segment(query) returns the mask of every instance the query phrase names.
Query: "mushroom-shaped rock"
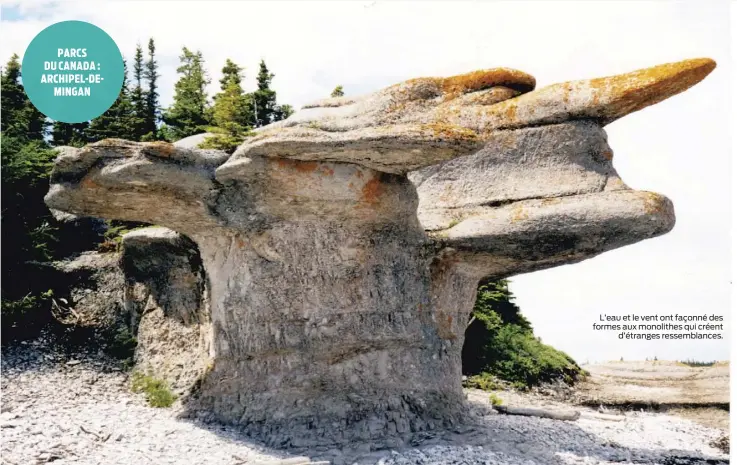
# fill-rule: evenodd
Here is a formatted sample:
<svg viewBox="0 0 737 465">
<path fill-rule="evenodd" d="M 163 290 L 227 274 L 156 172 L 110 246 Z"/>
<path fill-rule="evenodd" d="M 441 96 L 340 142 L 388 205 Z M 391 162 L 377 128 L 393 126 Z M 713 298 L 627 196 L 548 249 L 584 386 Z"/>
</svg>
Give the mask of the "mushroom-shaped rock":
<svg viewBox="0 0 737 465">
<path fill-rule="evenodd" d="M 210 364 L 188 404 L 193 411 L 206 411 L 217 420 L 239 424 L 255 436 L 278 446 L 333 444 L 364 439 L 387 445 L 410 433 L 463 422 L 465 407 L 461 384 L 461 347 L 479 279 L 488 276 L 501 277 L 579 261 L 669 231 L 675 222 L 671 203 L 661 195 L 630 190 L 616 174 L 603 126 L 613 120 L 689 88 L 713 70 L 713 61 L 698 59 L 608 78 L 559 84 L 535 91 L 533 77 L 511 69 L 486 70 L 450 78 L 414 79 L 362 97 L 329 99 L 307 106 L 284 121 L 262 128 L 232 155 L 196 150 L 187 140 L 175 145 L 107 140 L 58 157 L 47 202 L 50 207 L 74 214 L 148 222 L 174 229 L 192 239 L 199 248 L 208 282 L 211 324 Z"/>
</svg>

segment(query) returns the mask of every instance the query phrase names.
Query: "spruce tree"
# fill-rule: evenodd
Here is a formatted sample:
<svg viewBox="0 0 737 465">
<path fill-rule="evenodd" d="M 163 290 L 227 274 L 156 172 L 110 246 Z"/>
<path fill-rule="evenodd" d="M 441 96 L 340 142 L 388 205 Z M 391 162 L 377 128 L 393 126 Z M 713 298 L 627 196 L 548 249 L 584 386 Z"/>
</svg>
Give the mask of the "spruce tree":
<svg viewBox="0 0 737 465">
<path fill-rule="evenodd" d="M 221 92 L 214 96 L 215 103 L 213 107 L 213 124 L 219 127 L 224 127 L 225 124 L 232 122 L 236 124 L 244 130 L 254 125 L 254 117 L 253 108 L 250 96 L 244 92 L 241 84 L 243 69 L 231 60 L 227 58 L 225 66 L 222 68 L 223 76 L 220 80 L 221 88 Z"/>
<path fill-rule="evenodd" d="M 274 115 L 276 108 L 276 92 L 269 87 L 274 76 L 268 69 L 263 58 L 259 65 L 259 71 L 257 78 L 258 89 L 253 94 L 253 100 L 256 107 L 255 113 L 256 115 L 256 127 L 264 126 L 274 121 Z"/>
<path fill-rule="evenodd" d="M 18 54 L 13 54 L 2 73 L 1 118 L 0 125 L 3 135 L 16 137 L 24 141 L 43 141 L 47 131 L 48 124 L 45 116 L 32 105 L 21 85 L 21 66 Z"/>
<path fill-rule="evenodd" d="M 52 140 L 52 145 L 57 147 L 62 146 L 67 146 L 82 147 L 89 142 L 87 131 L 89 127 L 89 122 L 75 123 L 67 123 L 56 121 L 54 121 L 51 132 Z"/>
<path fill-rule="evenodd" d="M 146 117 L 146 97 L 143 88 L 143 52 L 139 43 L 136 48 L 134 59 L 133 73 L 134 87 L 130 98 L 133 111 L 137 123 L 134 129 L 134 136 L 133 140 L 138 141 L 146 134 L 144 124 Z"/>
<path fill-rule="evenodd" d="M 3 135 L 17 137 L 25 137 L 27 128 L 21 116 L 26 104 L 27 97 L 20 82 L 21 67 L 18 54 L 14 54 L 4 68 L 1 80 L 2 92 L 0 95 L 1 102 L 0 123 Z"/>
<path fill-rule="evenodd" d="M 344 96 L 343 86 L 339 85 L 338 86 L 337 85 L 333 91 L 332 91 L 330 96 L 334 98 L 335 97 L 340 97 Z"/>
<path fill-rule="evenodd" d="M 87 131 L 89 141 L 93 142 L 108 138 L 116 138 L 130 140 L 138 140 L 137 128 L 142 127 L 142 122 L 138 117 L 134 109 L 129 88 L 127 64 L 124 59 L 124 73 L 123 84 L 118 98 L 108 110 L 102 115 L 92 120 Z"/>
<path fill-rule="evenodd" d="M 181 64 L 177 71 L 181 76 L 175 85 L 175 92 L 173 104 L 163 115 L 163 120 L 167 126 L 167 137 L 171 140 L 176 140 L 203 132 L 210 123 L 207 92 L 206 87 L 210 81 L 204 69 L 204 62 L 201 52 L 193 52 L 184 47 L 180 60 Z"/>
<path fill-rule="evenodd" d="M 159 98 L 157 81 L 159 76 L 158 71 L 158 65 L 155 59 L 155 44 L 153 38 L 150 38 L 148 45 L 148 59 L 145 65 L 144 76 L 147 81 L 147 90 L 145 94 L 145 116 L 143 122 L 143 128 L 144 134 L 141 140 L 158 140 L 158 129 L 157 124 L 159 120 Z"/>
<path fill-rule="evenodd" d="M 215 148 L 231 153 L 240 145 L 247 135 L 253 123 L 253 114 L 250 96 L 245 94 L 241 86 L 242 76 L 242 68 L 228 58 L 222 70 L 224 76 L 220 79 L 221 91 L 213 97 L 215 102 L 212 111 L 212 121 L 214 125 L 209 131 L 215 134 L 200 144 L 200 148 Z"/>
<path fill-rule="evenodd" d="M 271 123 L 277 121 L 285 119 L 291 115 L 294 111 L 290 105 L 277 105 L 277 99 L 276 92 L 270 88 L 271 82 L 274 76 L 268 69 L 263 59 L 262 59 L 259 65 L 259 72 L 257 76 L 258 89 L 252 95 L 252 99 L 256 107 L 255 111 L 256 117 L 256 127 L 260 127 Z"/>
</svg>

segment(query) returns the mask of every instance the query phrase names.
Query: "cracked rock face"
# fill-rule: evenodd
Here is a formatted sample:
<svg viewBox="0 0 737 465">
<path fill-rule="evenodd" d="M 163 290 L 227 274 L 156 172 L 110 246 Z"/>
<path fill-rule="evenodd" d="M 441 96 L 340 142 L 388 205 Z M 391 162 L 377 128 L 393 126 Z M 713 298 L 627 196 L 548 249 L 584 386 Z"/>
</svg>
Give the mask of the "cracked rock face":
<svg viewBox="0 0 737 465">
<path fill-rule="evenodd" d="M 328 99 L 309 105 L 286 120 L 261 129 L 232 155 L 195 149 L 187 139 L 174 145 L 107 140 L 79 149 L 66 149 L 57 159 L 46 201 L 49 207 L 76 215 L 142 221 L 168 227 L 190 238 L 199 248 L 209 291 L 209 364 L 187 406 L 220 421 L 239 424 L 256 437 L 278 446 L 328 445 L 367 439 L 379 446 L 392 446 L 411 433 L 461 423 L 466 412 L 461 387 L 461 354 L 464 332 L 480 278 L 501 277 L 572 263 L 667 232 L 675 225 L 671 201 L 658 194 L 629 190 L 616 173 L 604 128 L 609 122 L 690 88 L 716 66 L 710 59 L 695 59 L 612 77 L 558 84 L 534 91 L 535 79 L 523 72 L 501 68 L 447 78 L 414 79 L 362 97 Z"/>
</svg>

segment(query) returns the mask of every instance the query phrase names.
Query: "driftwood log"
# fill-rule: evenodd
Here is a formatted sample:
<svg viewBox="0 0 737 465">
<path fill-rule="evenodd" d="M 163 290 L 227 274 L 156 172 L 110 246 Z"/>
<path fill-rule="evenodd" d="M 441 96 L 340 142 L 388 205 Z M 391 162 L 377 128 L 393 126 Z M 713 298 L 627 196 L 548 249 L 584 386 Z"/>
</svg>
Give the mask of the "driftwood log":
<svg viewBox="0 0 737 465">
<path fill-rule="evenodd" d="M 565 421 L 575 421 L 582 415 L 577 411 L 564 412 L 533 408 L 510 407 L 506 406 L 493 406 L 494 410 L 500 413 L 510 415 L 529 416 L 533 417 L 546 418 Z"/>
</svg>

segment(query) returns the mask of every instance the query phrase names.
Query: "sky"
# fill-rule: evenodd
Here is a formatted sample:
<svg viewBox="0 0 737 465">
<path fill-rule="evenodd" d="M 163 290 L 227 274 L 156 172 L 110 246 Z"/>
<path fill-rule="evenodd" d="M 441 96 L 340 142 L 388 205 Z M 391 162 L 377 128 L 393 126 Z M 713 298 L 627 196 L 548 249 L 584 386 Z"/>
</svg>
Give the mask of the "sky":
<svg viewBox="0 0 737 465">
<path fill-rule="evenodd" d="M 339 2 L 174 1 L 62 2 L 27 0 L 20 2 L 4 1 L 0 13 L 0 59 L 5 63 L 14 52 L 22 55 L 33 37 L 49 24 L 71 19 L 91 22 L 109 33 L 127 58 L 132 58 L 136 44 L 155 38 L 160 66 L 162 105 L 170 105 L 182 46 L 203 52 L 212 82 L 209 93 L 214 94 L 226 57 L 245 67 L 247 91 L 254 88 L 258 62 L 263 58 L 275 76 L 272 84 L 280 101 L 297 107 L 329 95 L 334 86 L 342 84 L 347 96 L 364 94 L 413 77 L 450 75 L 499 66 L 521 69 L 537 78 L 538 88 L 557 82 L 605 76 L 687 58 L 708 57 L 717 60 L 717 69 L 701 83 L 682 94 L 617 121 L 606 127 L 617 171 L 630 188 L 663 193 L 675 203 L 676 226 L 669 234 L 610 252 L 584 262 L 511 278 L 511 287 L 522 310 L 544 342 L 569 353 L 580 363 L 619 359 L 725 360 L 729 358 L 728 331 L 723 341 L 621 341 L 612 333 L 598 333 L 591 328 L 601 314 L 719 314 L 729 321 L 731 283 L 731 235 L 732 218 L 730 112 L 730 14 L 728 2 L 527 1 Z"/>
</svg>

